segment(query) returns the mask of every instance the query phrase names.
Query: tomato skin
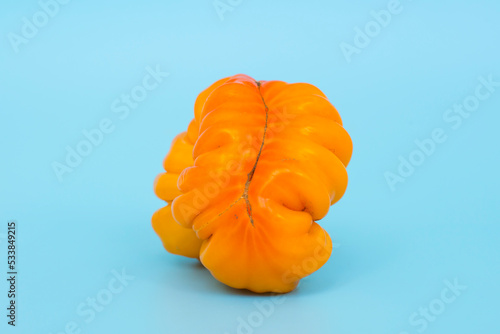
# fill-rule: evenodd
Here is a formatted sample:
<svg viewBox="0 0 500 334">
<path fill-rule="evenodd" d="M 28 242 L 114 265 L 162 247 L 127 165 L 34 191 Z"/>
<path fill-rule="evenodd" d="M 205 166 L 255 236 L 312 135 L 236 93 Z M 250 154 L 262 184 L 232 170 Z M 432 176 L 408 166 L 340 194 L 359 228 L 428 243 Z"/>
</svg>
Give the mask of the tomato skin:
<svg viewBox="0 0 500 334">
<path fill-rule="evenodd" d="M 258 293 L 269 292 L 285 293 L 293 290 L 301 279 L 320 268 L 328 259 L 332 250 L 332 242 L 327 232 L 316 223 L 328 213 L 330 206 L 342 197 L 347 187 L 347 167 L 352 153 L 352 142 L 336 109 L 318 88 L 306 83 L 288 84 L 281 81 L 258 81 L 241 74 L 219 80 L 200 94 L 195 103 L 194 118 L 186 131 L 174 138 L 171 149 L 164 161 L 165 173 L 160 174 L 155 181 L 155 194 L 169 204 L 153 215 L 153 226 L 169 252 L 199 259 L 215 278 L 231 287 L 250 290 Z"/>
</svg>

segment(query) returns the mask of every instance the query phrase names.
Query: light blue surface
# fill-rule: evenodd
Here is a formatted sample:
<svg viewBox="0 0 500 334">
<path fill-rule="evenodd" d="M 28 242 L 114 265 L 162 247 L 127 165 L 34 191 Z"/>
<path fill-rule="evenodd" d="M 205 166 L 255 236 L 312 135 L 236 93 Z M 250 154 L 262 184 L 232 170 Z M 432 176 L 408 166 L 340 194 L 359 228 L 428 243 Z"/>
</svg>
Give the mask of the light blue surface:
<svg viewBox="0 0 500 334">
<path fill-rule="evenodd" d="M 481 78 L 500 82 L 500 3 L 496 1 L 401 1 L 389 23 L 368 42 L 358 35 L 359 51 L 346 58 L 340 46 L 355 45 L 356 27 L 378 29 L 370 12 L 389 8 L 387 1 L 238 1 L 220 18 L 211 1 L 157 1 L 72 1 L 64 5 L 35 36 L 14 50 L 9 33 L 22 34 L 23 17 L 30 19 L 42 9 L 36 1 L 3 1 L 0 5 L 0 108 L 1 118 L 0 235 L 5 234 L 8 219 L 17 219 L 19 230 L 18 324 L 15 329 L 6 324 L 6 240 L 1 240 L 0 333 L 59 333 L 78 325 L 77 333 L 334 333 L 338 334 L 463 333 L 499 333 L 500 263 L 499 190 L 500 87 L 480 88 L 479 94 L 490 93 L 462 123 L 446 110 L 465 100 L 470 103 Z M 348 169 L 350 182 L 347 193 L 322 222 L 336 244 L 331 260 L 316 273 L 302 281 L 298 289 L 280 300 L 234 291 L 218 283 L 197 262 L 167 254 L 150 226 L 150 215 L 164 204 L 153 195 L 152 184 L 173 137 L 188 126 L 197 94 L 216 79 L 242 72 L 257 79 L 312 83 L 322 89 L 339 111 L 354 142 L 354 154 Z M 85 138 L 81 131 L 97 128 L 104 118 L 113 131 L 104 135 L 100 145 L 59 182 L 51 164 L 65 161 L 67 145 L 74 149 Z M 384 173 L 397 173 L 400 158 L 422 158 L 414 141 L 428 139 L 437 128 L 447 140 L 437 144 L 432 153 L 391 190 Z M 141 83 L 150 68 L 170 73 L 124 118 L 125 110 L 113 112 L 112 103 Z M 93 315 L 85 302 L 97 295 L 108 304 Z M 444 290 L 455 281 L 468 288 L 462 291 Z M 124 269 L 129 278 L 122 283 L 114 279 Z M 421 313 L 431 306 L 427 320 Z"/>
</svg>

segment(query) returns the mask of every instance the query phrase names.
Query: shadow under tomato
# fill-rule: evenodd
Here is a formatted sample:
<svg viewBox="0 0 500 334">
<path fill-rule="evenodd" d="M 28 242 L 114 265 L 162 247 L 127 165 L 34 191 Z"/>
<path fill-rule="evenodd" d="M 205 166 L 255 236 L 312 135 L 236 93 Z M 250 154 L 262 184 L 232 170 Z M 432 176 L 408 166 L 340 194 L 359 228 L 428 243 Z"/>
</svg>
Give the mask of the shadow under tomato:
<svg viewBox="0 0 500 334">
<path fill-rule="evenodd" d="M 287 295 L 302 295 L 319 294 L 329 291 L 339 289 L 343 286 L 353 284 L 358 280 L 377 271 L 383 270 L 394 263 L 405 247 L 390 231 L 374 228 L 369 230 L 365 229 L 361 231 L 356 229 L 357 223 L 351 222 L 336 230 L 334 241 L 334 249 L 329 260 L 322 268 L 301 280 L 297 288 Z M 198 260 L 165 254 L 165 259 L 170 265 L 170 274 L 175 276 L 169 278 L 169 282 L 179 289 L 188 289 L 194 292 L 204 294 L 233 295 L 245 297 L 261 296 L 266 297 L 274 295 L 273 293 L 258 294 L 248 290 L 231 288 L 216 280 L 206 268 Z"/>
</svg>

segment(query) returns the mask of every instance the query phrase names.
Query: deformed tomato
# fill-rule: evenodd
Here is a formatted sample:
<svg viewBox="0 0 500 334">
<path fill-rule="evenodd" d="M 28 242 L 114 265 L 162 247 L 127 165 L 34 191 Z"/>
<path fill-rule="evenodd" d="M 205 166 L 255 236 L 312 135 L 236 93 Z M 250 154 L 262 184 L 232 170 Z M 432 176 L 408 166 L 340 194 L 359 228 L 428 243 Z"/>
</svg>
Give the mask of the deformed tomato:
<svg viewBox="0 0 500 334">
<path fill-rule="evenodd" d="M 227 285 L 260 293 L 269 292 L 285 293 L 295 289 L 299 280 L 320 268 L 329 258 L 333 244 L 326 231 L 315 222 L 327 215 L 329 207 L 343 196 L 347 186 L 346 168 L 352 153 L 352 143 L 335 108 L 317 87 L 303 83 L 288 84 L 281 81 L 256 81 L 247 75 L 236 75 L 215 82 L 198 96 L 194 109 L 194 117 L 186 131 L 176 136 L 163 164 L 166 172 L 157 176 L 154 187 L 155 193 L 169 204 L 153 214 L 152 225 L 167 250 L 172 253 L 199 259 L 215 278 Z"/>
</svg>

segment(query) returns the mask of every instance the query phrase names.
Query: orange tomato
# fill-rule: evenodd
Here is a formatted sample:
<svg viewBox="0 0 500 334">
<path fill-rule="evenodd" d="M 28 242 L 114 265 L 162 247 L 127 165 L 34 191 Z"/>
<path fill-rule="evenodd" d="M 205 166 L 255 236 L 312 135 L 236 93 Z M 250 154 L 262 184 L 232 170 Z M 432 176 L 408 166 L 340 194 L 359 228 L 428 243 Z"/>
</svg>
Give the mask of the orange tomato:
<svg viewBox="0 0 500 334">
<path fill-rule="evenodd" d="M 328 233 L 316 223 L 327 214 L 329 207 L 343 196 L 347 186 L 346 168 L 352 153 L 352 143 L 337 111 L 322 92 L 313 85 L 302 83 L 288 84 L 281 81 L 256 81 L 248 76 L 240 74 L 217 81 L 199 95 L 195 103 L 194 117 L 186 131 L 176 136 L 162 166 L 166 170 L 155 179 L 155 194 L 169 204 L 152 215 L 152 225 L 168 252 L 199 259 L 215 278 L 231 287 L 250 290 L 258 293 L 269 292 L 285 293 L 294 290 L 300 279 L 319 269 L 328 259 L 332 250 L 332 243 Z"/>
</svg>

